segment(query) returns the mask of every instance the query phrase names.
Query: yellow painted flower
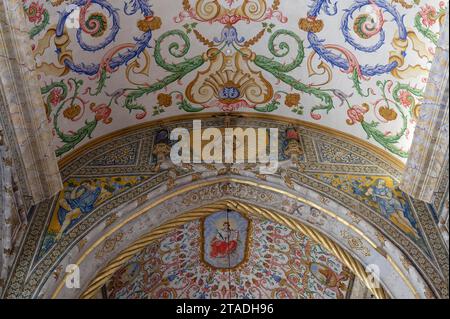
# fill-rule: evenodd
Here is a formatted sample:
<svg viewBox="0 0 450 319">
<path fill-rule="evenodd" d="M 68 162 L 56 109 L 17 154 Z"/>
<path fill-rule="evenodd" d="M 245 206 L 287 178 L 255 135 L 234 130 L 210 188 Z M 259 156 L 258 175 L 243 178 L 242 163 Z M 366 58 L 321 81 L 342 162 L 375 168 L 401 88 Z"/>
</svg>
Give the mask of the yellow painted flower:
<svg viewBox="0 0 450 319">
<path fill-rule="evenodd" d="M 293 94 L 287 94 L 285 100 L 285 105 L 289 107 L 298 106 L 300 102 L 300 94 L 295 93 Z"/>
<path fill-rule="evenodd" d="M 149 16 L 142 20 L 139 20 L 137 24 L 138 28 L 143 32 L 147 32 L 150 30 L 156 30 L 160 28 L 162 24 L 161 18 L 156 16 Z"/>
<path fill-rule="evenodd" d="M 63 116 L 68 119 L 73 120 L 80 114 L 81 110 L 81 109 L 80 105 L 76 104 L 74 104 L 72 105 L 63 111 Z"/>
<path fill-rule="evenodd" d="M 168 107 L 172 105 L 172 99 L 171 95 L 162 93 L 161 93 L 157 95 L 158 104 L 161 106 Z"/>
<path fill-rule="evenodd" d="M 304 18 L 300 19 L 299 24 L 299 28 L 304 31 L 306 32 L 310 32 L 317 33 L 321 32 L 324 26 L 324 24 L 322 20 L 318 20 L 314 17 L 306 17 L 308 18 Z"/>
<path fill-rule="evenodd" d="M 397 115 L 398 116 L 395 110 L 390 108 L 386 106 L 382 106 L 379 110 L 379 113 L 385 120 L 390 121 L 397 119 Z"/>
</svg>

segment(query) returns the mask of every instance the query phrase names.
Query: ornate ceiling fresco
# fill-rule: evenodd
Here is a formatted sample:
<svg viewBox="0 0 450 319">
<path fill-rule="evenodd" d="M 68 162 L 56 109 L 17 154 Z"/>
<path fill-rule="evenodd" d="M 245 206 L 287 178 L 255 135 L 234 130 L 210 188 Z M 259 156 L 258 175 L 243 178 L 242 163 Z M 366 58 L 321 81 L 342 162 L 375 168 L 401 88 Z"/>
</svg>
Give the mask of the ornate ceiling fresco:
<svg viewBox="0 0 450 319">
<path fill-rule="evenodd" d="M 448 1 L 430 0 L 173 0 L 169 1 L 151 0 L 22 0 L 46 112 L 42 119 L 52 125 L 53 146 L 59 161 L 63 190 L 33 206 L 23 220 L 7 219 L 12 234 L 23 228 L 23 240 L 11 252 L 9 276 L 0 282 L 0 295 L 6 298 L 229 298 L 350 298 L 358 296 L 381 298 L 449 298 L 448 229 L 438 228 L 440 212 L 448 208 L 448 176 L 442 176 L 431 204 L 414 199 L 398 189 Z M 278 167 L 273 174 L 262 174 L 259 165 L 250 163 L 174 164 L 169 157 L 171 146 L 168 136 L 173 129 L 181 127 L 193 131 L 193 119 L 201 119 L 203 128 L 278 128 Z M 77 265 L 82 275 L 79 290 L 65 286 L 67 265 Z M 373 273 L 379 279 L 374 286 Z"/>
<path fill-rule="evenodd" d="M 137 124 L 160 119 L 170 116 L 201 112 L 244 112 L 277 114 L 334 128 L 370 142 L 402 159 L 407 157 L 413 130 L 447 2 L 438 0 L 364 0 L 344 1 L 322 0 L 179 0 L 163 1 L 141 0 L 112 1 L 98 0 L 24 0 L 23 4 L 28 16 L 33 47 L 49 121 L 53 126 L 54 144 L 57 155 L 61 157 L 96 137 Z M 79 12 L 79 28 L 74 18 Z"/>
<path fill-rule="evenodd" d="M 256 280 L 259 286 L 251 288 L 232 291 L 241 294 L 290 294 L 300 297 L 334 298 L 347 296 L 353 274 L 345 278 L 344 264 L 367 287 L 367 267 L 377 266 L 383 291 L 372 291 L 377 297 L 416 298 L 448 297 L 448 248 L 439 234 L 436 216 L 437 207 L 444 201 L 445 193 L 438 194 L 434 205 L 412 199 L 397 189 L 402 172 L 401 163 L 387 156 L 376 147 L 344 134 L 303 122 L 295 124 L 261 115 L 239 116 L 227 118 L 204 115 L 198 115 L 208 127 L 223 127 L 225 122 L 232 127 L 275 127 L 279 129 L 280 167 L 274 175 L 261 175 L 256 164 L 207 164 L 172 166 L 160 136 L 175 128 L 192 126 L 192 116 L 165 123 L 164 127 L 151 123 L 82 148 L 60 169 L 65 188 L 56 196 L 34 207 L 27 232 L 3 294 L 7 298 L 65 298 L 95 295 L 100 287 L 111 285 L 111 297 L 131 296 L 140 284 L 149 293 L 145 296 L 155 297 L 166 286 L 165 296 L 184 296 L 183 284 L 195 285 L 191 275 L 202 273 L 189 266 L 194 260 L 204 260 L 197 266 L 207 268 L 236 267 L 243 271 L 251 267 L 253 271 L 241 278 Z M 228 208 L 236 212 L 231 227 L 239 231 L 239 240 L 232 244 L 214 243 L 214 229 L 220 218 L 213 214 Z M 221 288 L 214 292 L 207 287 L 222 283 L 220 272 L 211 271 L 211 277 L 198 277 L 204 284 L 196 293 L 212 297 L 228 293 Z M 67 289 L 63 283 L 67 264 L 78 264 L 82 275 L 81 289 Z M 278 292 L 277 279 L 296 280 L 288 275 L 290 267 L 300 267 L 304 275 L 302 284 Z M 265 275 L 266 282 L 257 279 L 258 265 L 267 255 L 271 263 L 271 276 Z M 120 271 L 142 278 L 120 288 Z M 300 265 L 285 256 L 295 247 L 301 247 Z M 142 262 L 137 273 L 123 263 L 132 257 Z M 219 257 L 231 249 L 235 252 L 233 259 L 224 260 Z M 152 271 L 145 259 L 152 259 L 160 266 Z M 170 268 L 174 258 L 185 268 Z M 278 232 L 270 233 L 269 228 L 287 234 L 280 240 Z M 189 250 L 185 245 L 202 242 Z M 203 232 L 190 230 L 203 226 Z M 263 246 L 272 240 L 273 246 Z M 275 262 L 284 265 L 277 269 Z M 145 277 L 152 273 L 157 277 Z"/>
<path fill-rule="evenodd" d="M 246 299 L 250 298 L 331 299 L 350 297 L 354 276 L 339 260 L 309 238 L 273 222 L 256 218 L 243 216 L 237 212 L 219 211 L 203 219 L 187 223 L 146 247 L 123 267 L 115 273 L 106 285 L 107 298 L 145 299 L 150 298 L 185 298 L 194 299 L 227 298 Z"/>
</svg>

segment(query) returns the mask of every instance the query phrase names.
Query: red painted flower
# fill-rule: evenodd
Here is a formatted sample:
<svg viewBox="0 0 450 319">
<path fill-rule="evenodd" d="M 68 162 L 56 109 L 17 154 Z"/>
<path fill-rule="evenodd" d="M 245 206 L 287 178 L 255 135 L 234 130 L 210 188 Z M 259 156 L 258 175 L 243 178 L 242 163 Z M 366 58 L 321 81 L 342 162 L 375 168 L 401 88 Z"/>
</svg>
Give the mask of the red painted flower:
<svg viewBox="0 0 450 319">
<path fill-rule="evenodd" d="M 294 93 L 292 94 L 287 94 L 285 100 L 285 105 L 289 107 L 291 107 L 298 106 L 300 103 L 300 98 L 301 100 L 300 94 Z"/>
<path fill-rule="evenodd" d="M 112 118 L 110 116 L 112 111 L 110 107 L 109 106 L 105 104 L 101 104 L 97 105 L 95 103 L 91 103 L 90 108 L 95 114 L 95 117 L 96 121 L 103 121 L 104 124 L 109 124 L 112 122 Z"/>
<path fill-rule="evenodd" d="M 33 23 L 37 23 L 41 22 L 43 15 L 45 11 L 42 4 L 38 4 L 37 2 L 32 2 L 26 11 L 29 21 Z"/>
<path fill-rule="evenodd" d="M 219 23 L 229 25 L 233 25 L 242 20 L 242 17 L 238 15 L 225 15 L 219 20 Z"/>
<path fill-rule="evenodd" d="M 66 109 L 65 109 L 63 113 L 64 117 L 70 120 L 75 121 L 78 115 L 80 115 L 81 111 L 82 110 L 80 105 L 76 104 L 74 104 L 72 105 Z"/>
<path fill-rule="evenodd" d="M 50 103 L 54 106 L 58 104 L 61 100 L 62 89 L 55 88 L 50 92 L 49 99 Z"/>
<path fill-rule="evenodd" d="M 354 106 L 347 111 L 347 114 L 349 118 L 346 122 L 350 125 L 353 125 L 358 122 L 362 122 L 364 119 L 364 114 L 368 112 L 369 110 L 369 105 L 366 103 L 364 103 L 360 106 Z"/>
<path fill-rule="evenodd" d="M 411 106 L 412 100 L 411 102 L 412 96 L 410 93 L 410 92 L 404 90 L 399 93 L 399 98 L 400 102 L 404 107 L 408 107 Z"/>
</svg>

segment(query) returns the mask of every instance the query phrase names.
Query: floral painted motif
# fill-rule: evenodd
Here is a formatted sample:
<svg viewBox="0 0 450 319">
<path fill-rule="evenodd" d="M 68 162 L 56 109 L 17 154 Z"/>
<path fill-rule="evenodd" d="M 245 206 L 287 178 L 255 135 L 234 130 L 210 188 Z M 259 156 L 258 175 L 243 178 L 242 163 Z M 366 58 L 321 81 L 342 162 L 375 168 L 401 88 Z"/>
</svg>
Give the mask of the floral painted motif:
<svg viewBox="0 0 450 319">
<path fill-rule="evenodd" d="M 410 92 L 404 90 L 399 93 L 399 99 L 402 106 L 407 107 L 411 106 L 412 102 L 413 103 L 411 99 L 414 99 Z"/>
<path fill-rule="evenodd" d="M 49 100 L 52 106 L 56 106 L 61 100 L 62 90 L 57 88 L 56 88 L 52 90 L 49 95 Z"/>
<path fill-rule="evenodd" d="M 436 22 L 438 18 L 437 13 L 437 9 L 432 6 L 428 4 L 421 8 L 420 15 L 422 19 L 422 22 L 424 26 L 429 27 L 433 26 Z"/>
<path fill-rule="evenodd" d="M 66 184 L 61 194 L 38 205 L 9 286 L 6 290 L 8 298 L 30 298 L 41 294 L 39 283 L 53 276 L 57 264 L 63 259 L 81 253 L 90 246 L 83 246 L 88 238 L 96 240 L 98 232 L 107 232 L 137 207 L 154 201 L 151 196 L 159 196 L 155 188 L 167 193 L 166 186 L 195 182 L 211 181 L 212 176 L 222 179 L 230 174 L 252 180 L 256 184 L 264 183 L 264 176 L 259 176 L 254 167 L 226 170 L 209 164 L 201 174 L 187 167 L 180 172 L 162 166 L 156 175 L 158 144 L 165 145 L 171 127 L 178 127 L 187 120 L 180 119 L 175 122 L 165 125 L 163 129 L 156 127 L 137 128 L 107 141 L 93 145 L 86 151 L 66 165 L 62 171 Z M 399 190 L 397 181 L 402 173 L 401 169 L 386 160 L 382 154 L 372 153 L 373 149 L 353 144 L 352 139 L 304 124 L 293 128 L 287 123 L 262 118 L 258 119 L 246 118 L 241 124 L 250 126 L 279 127 L 281 138 L 279 144 L 283 162 L 294 157 L 296 151 L 302 170 L 290 169 L 277 172 L 274 179 L 274 187 L 293 187 L 299 184 L 309 189 L 308 193 L 316 194 L 311 198 L 332 211 L 340 204 L 347 209 L 334 211 L 344 219 L 365 231 L 365 225 L 372 225 L 373 229 L 367 235 L 380 245 L 380 253 L 395 247 L 407 253 L 413 267 L 404 270 L 406 275 L 415 276 L 415 268 L 419 269 L 435 293 L 446 296 L 447 281 L 441 277 L 436 265 L 445 268 L 449 260 L 445 257 L 446 245 L 435 232 L 434 207 L 419 201 L 413 201 Z M 189 210 L 200 205 L 199 200 L 206 204 L 222 199 L 234 199 L 269 209 L 281 210 L 318 228 L 328 225 L 335 230 L 334 218 L 318 210 L 296 205 L 296 201 L 280 194 L 253 186 L 224 182 L 187 192 L 174 198 L 175 202 L 161 204 L 161 209 L 155 210 L 155 217 L 161 218 L 167 213 L 177 214 L 185 209 Z M 106 184 L 113 183 L 118 176 L 127 179 L 142 175 L 145 181 L 120 189 L 104 202 L 98 197 L 91 212 L 85 214 L 66 230 L 59 241 L 52 242 L 43 250 L 41 239 L 54 240 L 61 227 L 57 218 L 60 199 L 66 197 L 83 181 L 91 181 L 90 188 L 94 196 L 88 196 L 80 210 L 89 211 L 89 204 L 95 197 L 96 181 L 102 180 Z M 216 116 L 204 120 L 207 127 L 224 125 L 223 120 Z M 370 244 L 365 243 L 357 253 L 361 256 L 368 254 L 374 255 Z M 145 224 L 136 223 L 137 228 L 147 233 Z M 23 275 L 27 269 L 36 269 L 26 279 Z M 125 202 L 131 203 L 125 212 L 122 208 Z M 195 247 L 201 247 L 200 241 L 195 241 Z M 263 243 L 261 237 L 251 238 Z M 329 276 L 331 282 L 335 281 L 334 276 Z M 52 229 L 48 228 L 50 216 Z M 114 242 L 117 237 L 113 236 L 109 239 Z M 298 196 L 303 196 L 304 192 L 297 192 Z M 101 249 L 98 256 L 107 251 Z M 269 242 L 262 247 L 271 247 Z M 397 259 L 397 264 L 402 267 L 402 263 Z M 61 218 L 66 211 L 60 211 Z M 194 229 L 201 235 L 199 228 Z M 233 244 L 228 249 L 233 251 Z M 253 230 L 256 224 L 252 221 Z M 415 237 L 416 231 L 420 238 Z M 440 258 L 435 261 L 433 256 Z"/>
<path fill-rule="evenodd" d="M 176 0 L 170 10 L 162 1 L 128 0 L 122 4 L 104 0 L 74 0 L 71 7 L 60 1 L 33 1 L 23 0 L 31 25 L 30 36 L 34 41 L 34 52 L 42 82 L 42 89 L 49 119 L 54 126 L 56 154 L 62 156 L 90 139 L 139 122 L 189 112 L 223 111 L 264 112 L 296 117 L 338 129 L 370 141 L 401 158 L 407 158 L 412 134 L 423 95 L 423 91 L 445 14 L 446 3 L 438 0 L 416 1 L 356 0 L 349 1 L 309 0 L 301 3 L 291 0 L 184 0 Z M 78 17 L 79 27 L 73 27 L 71 22 Z M 73 104 L 80 107 L 80 112 L 74 112 Z"/>
<path fill-rule="evenodd" d="M 26 11 L 26 13 L 30 22 L 34 23 L 38 23 L 41 22 L 45 11 L 42 4 L 38 4 L 37 2 L 32 2 L 29 6 Z"/>
</svg>

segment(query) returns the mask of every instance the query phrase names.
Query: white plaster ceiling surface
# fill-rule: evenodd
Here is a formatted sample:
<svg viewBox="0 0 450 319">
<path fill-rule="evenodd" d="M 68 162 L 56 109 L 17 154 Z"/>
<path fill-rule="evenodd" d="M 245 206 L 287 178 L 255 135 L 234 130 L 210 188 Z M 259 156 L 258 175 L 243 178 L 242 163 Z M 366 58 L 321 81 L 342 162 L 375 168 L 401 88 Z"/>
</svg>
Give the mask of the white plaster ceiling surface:
<svg viewBox="0 0 450 319">
<path fill-rule="evenodd" d="M 55 150 L 60 157 L 92 139 L 129 126 L 170 116 L 196 112 L 261 112 L 285 116 L 331 127 L 364 139 L 401 158 L 406 158 L 427 77 L 447 3 L 439 0 L 357 0 L 347 1 L 325 0 L 170 0 L 166 1 L 144 0 L 111 1 L 101 0 L 34 0 L 24 0 L 23 4 L 29 20 L 31 37 L 49 122 L 53 125 Z"/>
</svg>

